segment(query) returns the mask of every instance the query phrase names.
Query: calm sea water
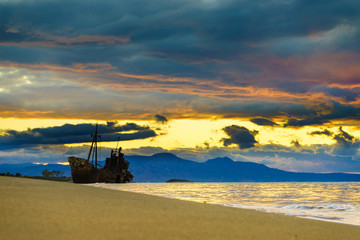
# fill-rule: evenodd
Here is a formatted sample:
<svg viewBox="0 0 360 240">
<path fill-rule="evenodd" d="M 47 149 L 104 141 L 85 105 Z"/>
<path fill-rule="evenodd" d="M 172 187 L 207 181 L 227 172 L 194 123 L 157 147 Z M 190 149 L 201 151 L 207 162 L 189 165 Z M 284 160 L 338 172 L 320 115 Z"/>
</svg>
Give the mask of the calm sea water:
<svg viewBox="0 0 360 240">
<path fill-rule="evenodd" d="M 321 220 L 356 225 L 360 225 L 360 183 L 131 183 L 127 184 L 92 184 L 93 186 L 148 194 L 153 195 L 179 199 L 235 207 L 253 209 L 266 212 L 277 213 Z"/>
</svg>

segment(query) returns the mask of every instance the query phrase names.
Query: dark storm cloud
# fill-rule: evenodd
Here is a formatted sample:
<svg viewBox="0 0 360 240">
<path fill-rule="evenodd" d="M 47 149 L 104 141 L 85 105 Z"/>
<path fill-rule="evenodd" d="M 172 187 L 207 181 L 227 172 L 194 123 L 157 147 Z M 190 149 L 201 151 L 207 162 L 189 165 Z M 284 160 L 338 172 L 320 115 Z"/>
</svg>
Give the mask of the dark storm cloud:
<svg viewBox="0 0 360 240">
<path fill-rule="evenodd" d="M 301 145 L 297 139 L 296 140 L 292 140 L 291 143 L 295 148 L 297 148 L 301 147 Z"/>
<path fill-rule="evenodd" d="M 349 118 L 347 119 L 351 119 L 360 120 L 360 108 L 355 107 L 351 105 L 346 105 L 333 101 L 331 102 L 317 106 L 317 111 L 316 109 L 317 114 L 315 116 L 311 114 L 305 118 L 300 119 L 298 118 L 289 118 L 287 123 L 283 127 L 300 127 L 312 125 L 321 125 L 329 122 L 333 120 L 344 119 Z M 330 112 L 324 115 L 322 112 Z"/>
<path fill-rule="evenodd" d="M 328 95 L 341 98 L 347 101 L 354 101 L 359 98 L 360 94 L 360 89 L 350 89 L 352 90 L 339 88 L 333 87 L 321 86 L 317 86 L 312 89 L 312 90 L 318 92 L 323 92 L 327 94 Z"/>
<path fill-rule="evenodd" d="M 39 42 L 41 47 L 45 43 L 54 44 L 60 48 L 51 50 L 51 55 L 58 55 L 54 58 L 39 55 L 38 61 L 59 61 L 69 65 L 71 61 L 78 58 L 80 52 L 84 62 L 100 57 L 120 67 L 124 64 L 131 66 L 131 62 L 121 61 L 133 56 L 140 56 L 146 53 L 150 58 L 141 57 L 133 60 L 144 67 L 153 60 L 157 60 L 152 64 L 158 70 L 157 64 L 167 64 L 175 70 L 175 66 L 181 69 L 187 65 L 189 60 L 200 62 L 211 60 L 230 60 L 242 53 L 258 53 L 261 45 L 270 43 L 274 40 L 299 37 L 330 30 L 341 24 L 356 25 L 359 18 L 358 13 L 360 5 L 357 1 L 328 1 L 324 2 L 302 1 L 199 1 L 177 0 L 164 2 L 159 0 L 151 1 L 103 1 L 93 0 L 82 2 L 66 1 L 26 1 L 1 3 L 0 12 L 1 19 L 0 36 L 1 42 L 10 45 L 14 43 L 34 43 Z M 176 60 L 173 62 L 158 62 L 159 58 Z M 194 66 L 193 72 L 201 73 L 201 66 Z M 299 51 L 294 47 L 287 50 L 289 55 L 293 51 Z M 79 47 L 75 50 L 63 48 L 64 46 Z M 93 45 L 103 46 L 98 48 Z"/>
<path fill-rule="evenodd" d="M 326 129 L 322 131 L 315 131 L 308 133 L 311 135 L 321 135 L 332 136 L 333 134 L 332 132 Z"/>
<path fill-rule="evenodd" d="M 91 124 L 80 124 L 74 125 L 70 124 L 66 124 L 58 127 L 38 128 L 30 129 L 26 131 L 2 130 L 0 137 L 1 149 L 5 150 L 7 149 L 27 147 L 32 146 L 43 145 L 66 144 L 87 142 L 91 141 L 91 135 L 95 130 L 95 125 Z M 156 136 L 156 133 L 148 127 L 138 125 L 134 123 L 128 123 L 124 125 L 120 125 L 115 122 L 107 122 L 107 124 L 98 124 L 98 133 L 101 133 L 100 141 L 123 141 L 128 140 L 143 139 Z M 129 131 L 134 131 L 136 132 L 126 133 Z"/>
<path fill-rule="evenodd" d="M 344 119 L 360 120 L 360 108 L 351 105 L 339 103 L 335 101 L 331 101 L 316 105 L 296 103 L 284 103 L 272 101 L 237 101 L 233 100 L 229 103 L 224 101 L 216 101 L 209 99 L 207 103 L 203 103 L 202 101 L 194 102 L 194 109 L 200 113 L 217 114 L 227 118 L 236 117 L 253 116 L 251 121 L 257 124 L 270 124 L 272 123 L 262 119 L 287 116 L 288 120 L 284 125 L 284 127 L 301 127 L 311 125 L 321 125 L 335 120 Z M 265 116 L 259 119 L 255 117 L 260 115 Z"/>
<path fill-rule="evenodd" d="M 268 119 L 264 118 L 251 118 L 250 121 L 258 125 L 263 126 L 272 126 L 279 125 L 274 122 Z"/>
<path fill-rule="evenodd" d="M 226 117 L 247 116 L 257 116 L 261 115 L 267 117 L 283 116 L 284 114 L 292 116 L 297 116 L 316 115 L 316 110 L 312 109 L 307 106 L 303 104 L 293 103 L 284 103 L 272 101 L 261 101 L 263 100 L 255 101 L 236 101 L 234 100 L 229 103 L 225 102 L 211 102 L 207 105 L 201 104 L 198 108 L 195 103 L 195 107 L 199 112 L 203 111 L 211 113 L 215 113 L 220 114 Z"/>
<path fill-rule="evenodd" d="M 155 117 L 156 122 L 158 122 L 163 124 L 168 122 L 168 120 L 165 116 L 157 114 L 153 117 Z"/>
<path fill-rule="evenodd" d="M 343 130 L 341 126 L 339 129 L 340 133 L 335 135 L 334 138 L 334 140 L 336 140 L 338 144 L 342 145 L 346 145 L 352 143 L 354 139 L 354 136 L 351 135 Z"/>
<path fill-rule="evenodd" d="M 313 118 L 305 119 L 298 119 L 292 118 L 288 119 L 287 123 L 283 125 L 285 126 L 283 127 L 302 127 L 312 125 L 321 125 L 329 122 L 329 120 L 323 117 L 311 117 Z"/>
<path fill-rule="evenodd" d="M 346 156 L 353 156 L 357 154 L 359 149 L 360 149 L 360 139 L 355 138 L 355 137 L 348 133 L 349 132 L 344 131 L 342 127 L 339 127 L 339 133 L 334 136 L 333 138 L 336 142 L 331 152 L 331 154 L 335 155 Z"/>
<path fill-rule="evenodd" d="M 254 146 L 257 142 L 254 137 L 258 134 L 258 131 L 250 131 L 246 128 L 241 126 L 233 125 L 226 127 L 222 129 L 229 137 L 230 138 L 224 138 L 222 139 L 224 146 L 228 146 L 232 144 L 234 144 L 238 145 L 240 149 L 245 149 L 254 147 Z"/>
<path fill-rule="evenodd" d="M 143 108 L 153 106 L 153 102 L 148 99 L 155 99 L 162 92 L 168 92 L 174 96 L 182 89 L 184 93 L 194 96 L 206 96 L 228 100 L 211 105 L 194 103 L 193 109 L 199 113 L 218 114 L 224 117 L 262 116 L 268 118 L 285 116 L 290 119 L 286 126 L 300 127 L 307 125 L 321 124 L 337 119 L 345 118 L 358 119 L 358 114 L 351 113 L 350 108 L 343 113 L 323 114 L 313 107 L 298 103 L 292 94 L 320 92 L 332 98 L 341 98 L 346 101 L 356 101 L 359 92 L 355 89 L 323 86 L 318 87 L 320 82 L 329 77 L 320 74 L 310 66 L 304 69 L 296 70 L 316 53 L 335 53 L 351 49 L 355 54 L 359 46 L 358 36 L 360 17 L 358 13 L 360 9 L 360 1 L 305 1 L 295 0 L 265 1 L 197 1 L 183 0 L 165 1 L 125 0 L 54 1 L 38 1 L 7 1 L 0 4 L 0 61 L 34 64 L 44 63 L 53 65 L 41 71 L 52 71 L 68 81 L 93 86 L 101 82 L 107 87 L 121 89 L 127 87 L 138 90 L 145 84 L 148 90 L 153 92 L 144 102 L 151 102 Z M 262 98 L 250 101 L 256 98 L 251 93 L 245 96 L 236 87 L 249 87 L 275 89 L 281 92 L 259 93 Z M 94 73 L 90 70 L 82 72 L 73 64 L 100 63 L 107 63 L 110 67 Z M 72 71 L 79 74 L 57 73 L 62 66 L 72 67 Z M 345 77 L 348 83 L 356 82 L 356 71 L 353 76 Z M 354 55 L 349 63 L 356 64 L 360 59 Z M 179 109 L 190 104 L 185 100 Z M 160 110 L 145 110 L 149 112 L 163 112 Z M 235 99 L 248 98 L 243 102 Z M 258 121 L 256 124 L 271 124 Z M 58 108 L 59 103 L 51 103 Z M 229 87 L 225 91 L 221 86 Z M 328 66 L 323 72 L 328 73 Z M 182 77 L 190 80 L 176 79 Z M 323 63 L 316 59 L 315 63 Z M 50 109 L 56 112 L 60 109 Z"/>
</svg>

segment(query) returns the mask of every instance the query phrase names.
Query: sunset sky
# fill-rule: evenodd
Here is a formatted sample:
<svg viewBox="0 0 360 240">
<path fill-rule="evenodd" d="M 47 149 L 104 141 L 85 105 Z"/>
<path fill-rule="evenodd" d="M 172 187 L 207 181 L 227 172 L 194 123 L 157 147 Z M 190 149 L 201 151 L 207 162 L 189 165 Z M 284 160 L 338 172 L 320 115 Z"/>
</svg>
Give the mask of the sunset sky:
<svg viewBox="0 0 360 240">
<path fill-rule="evenodd" d="M 66 162 L 69 155 L 85 157 L 96 122 L 101 133 L 102 159 L 109 155 L 106 147 L 115 148 L 118 138 L 126 154 L 150 155 L 161 152 L 171 152 L 182 158 L 197 161 L 226 156 L 238 161 L 250 161 L 289 171 L 322 172 L 360 172 L 360 1 L 354 0 L 335 1 L 277 0 L 232 1 L 228 0 L 172 0 L 166 1 L 150 0 L 88 0 L 84 1 L 54 0 L 0 0 L 0 164 L 33 162 L 46 163 Z"/>
</svg>

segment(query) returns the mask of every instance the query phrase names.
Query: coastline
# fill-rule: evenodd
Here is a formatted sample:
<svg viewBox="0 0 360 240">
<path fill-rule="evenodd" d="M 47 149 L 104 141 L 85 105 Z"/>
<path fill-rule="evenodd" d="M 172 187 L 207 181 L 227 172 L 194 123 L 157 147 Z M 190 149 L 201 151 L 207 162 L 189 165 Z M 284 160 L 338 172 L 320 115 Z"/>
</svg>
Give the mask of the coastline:
<svg viewBox="0 0 360 240">
<path fill-rule="evenodd" d="M 120 239 L 217 239 L 310 239 L 353 239 L 360 234 L 360 227 L 346 224 L 333 223 L 244 209 L 227 207 L 218 205 L 198 203 L 128 192 L 67 183 L 18 178 L 0 177 L 0 211 L 3 215 L 0 219 L 0 235 L 6 239 Z"/>
<path fill-rule="evenodd" d="M 193 182 L 189 183 L 182 182 L 183 183 L 144 183 L 114 184 L 98 183 L 90 185 L 97 187 L 152 195 L 201 203 L 216 204 L 229 207 L 233 207 L 245 209 L 251 209 L 263 212 L 273 213 L 317 220 L 354 225 L 360 227 L 360 210 L 359 200 L 356 194 L 360 187 L 360 183 L 316 183 L 312 182 L 308 183 L 296 183 L 292 182 L 288 183 L 236 183 L 213 182 L 211 183 L 197 183 Z M 345 189 L 349 190 L 340 195 L 338 194 Z M 301 191 L 306 191 L 306 194 L 302 194 Z"/>
</svg>

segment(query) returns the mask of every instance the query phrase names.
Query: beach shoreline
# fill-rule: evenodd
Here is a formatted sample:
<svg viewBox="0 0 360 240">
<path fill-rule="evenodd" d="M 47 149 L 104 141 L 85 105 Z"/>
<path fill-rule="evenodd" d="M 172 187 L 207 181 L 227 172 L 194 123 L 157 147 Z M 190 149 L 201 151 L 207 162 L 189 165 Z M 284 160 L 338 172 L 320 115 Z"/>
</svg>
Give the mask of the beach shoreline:
<svg viewBox="0 0 360 240">
<path fill-rule="evenodd" d="M 278 183 L 244 183 L 240 182 L 232 183 L 219 182 L 199 183 L 192 182 L 190 183 L 145 183 L 113 184 L 99 183 L 91 184 L 91 186 L 138 193 L 144 193 L 150 195 L 203 203 L 222 205 L 222 206 L 256 210 L 262 212 L 273 213 L 323 221 L 347 224 L 360 226 L 360 209 L 359 200 L 356 194 L 360 185 L 348 185 L 351 183 L 302 183 L 288 183 L 284 182 Z M 348 191 L 340 196 L 337 194 L 347 188 Z M 306 188 L 306 194 L 300 194 L 304 190 Z"/>
<path fill-rule="evenodd" d="M 198 203 L 136 193 L 119 191 L 69 183 L 55 182 L 20 178 L 0 177 L 0 209 L 3 216 L 0 220 L 0 234 L 6 239 L 121 239 L 268 239 L 331 239 L 353 239 L 360 234 L 360 227 L 356 226 L 301 218 L 238 208 L 233 208 L 212 204 Z"/>
</svg>

